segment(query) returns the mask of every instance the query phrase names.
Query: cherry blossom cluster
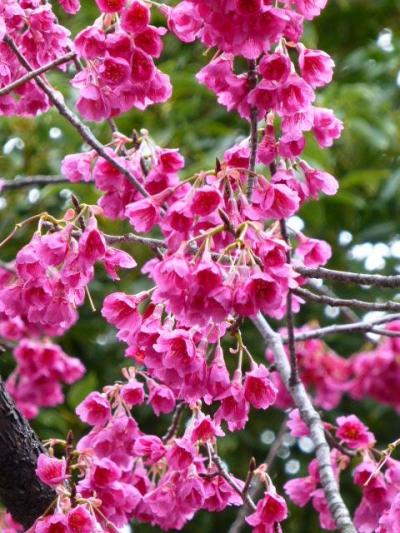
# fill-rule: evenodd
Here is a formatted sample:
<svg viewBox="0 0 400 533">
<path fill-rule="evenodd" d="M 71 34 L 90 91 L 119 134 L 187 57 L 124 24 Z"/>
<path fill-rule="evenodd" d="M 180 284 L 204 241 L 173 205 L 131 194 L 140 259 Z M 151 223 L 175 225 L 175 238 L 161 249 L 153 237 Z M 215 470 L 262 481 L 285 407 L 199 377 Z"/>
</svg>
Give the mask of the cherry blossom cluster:
<svg viewBox="0 0 400 533">
<path fill-rule="evenodd" d="M 68 356 L 59 346 L 48 341 L 42 342 L 24 339 L 18 344 L 13 353 L 17 366 L 6 382 L 7 390 L 16 402 L 18 407 L 27 419 L 37 416 L 39 409 L 56 406 L 63 403 L 64 397 L 61 385 L 74 383 L 84 375 L 85 369 L 79 359 Z"/>
<path fill-rule="evenodd" d="M 14 261 L 0 271 L 0 337 L 9 341 L 19 341 L 13 352 L 17 366 L 7 381 L 7 389 L 25 416 L 31 418 L 37 416 L 40 408 L 53 407 L 63 402 L 62 384 L 73 384 L 84 375 L 85 369 L 79 359 L 70 357 L 57 345 L 50 342 L 46 336 L 60 336 L 74 324 L 78 318 L 77 307 L 83 303 L 86 295 L 90 296 L 88 285 L 94 275 L 94 264 L 100 260 L 111 279 L 118 279 L 117 268 L 133 268 L 136 264 L 132 257 L 125 252 L 108 246 L 102 233 L 98 231 L 95 217 L 89 216 L 83 232 L 74 222 L 75 213 L 71 210 L 62 221 L 52 220 L 51 231 L 45 232 L 42 227 L 47 221 L 47 213 L 40 218 L 39 229 L 30 242 L 19 251 Z M 83 221 L 83 213 L 77 217 Z"/>
<path fill-rule="evenodd" d="M 154 59 L 160 57 L 163 47 L 161 38 L 166 32 L 166 28 L 156 28 L 150 24 L 151 15 L 149 3 L 136 0 L 131 2 L 110 0 L 98 0 L 97 4 L 102 13 L 92 26 L 86 28 L 74 39 L 74 48 L 79 58 L 85 61 L 85 68 L 74 77 L 71 84 L 80 91 L 77 107 L 83 117 L 90 120 L 100 121 L 122 113 L 134 107 L 143 110 L 151 104 L 165 102 L 171 95 L 172 88 L 168 76 L 154 66 Z"/>
<path fill-rule="evenodd" d="M 5 87 L 25 75 L 26 71 L 14 54 L 3 40 L 5 34 L 9 34 L 15 41 L 19 49 L 32 68 L 37 68 L 50 62 L 64 55 L 69 51 L 72 44 L 69 30 L 59 24 L 52 10 L 50 3 L 39 0 L 7 0 L 0 5 L 0 88 Z M 47 97 L 37 86 L 35 81 L 31 80 L 15 89 L 12 93 L 0 96 L 0 115 L 35 116 L 39 113 L 47 111 L 50 105 Z"/>
<path fill-rule="evenodd" d="M 137 264 L 127 253 L 108 246 L 102 233 L 97 230 L 95 217 L 90 217 L 88 225 L 82 233 L 73 221 L 59 221 L 65 225 L 59 230 L 42 234 L 39 229 L 31 241 L 18 252 L 15 261 L 15 272 L 3 271 L 0 289 L 0 319 L 2 323 L 2 334 L 7 338 L 15 339 L 27 334 L 39 336 L 43 335 L 58 336 L 70 328 L 78 319 L 77 308 L 84 302 L 89 282 L 93 279 L 95 262 L 101 261 L 111 279 L 118 279 L 117 268 L 132 268 Z M 49 216 L 45 214 L 40 218 L 39 227 Z M 58 221 L 52 221 L 57 227 Z M 70 213 L 66 216 L 75 216 Z"/>
<path fill-rule="evenodd" d="M 328 411 L 338 406 L 344 394 L 356 400 L 372 399 L 380 404 L 389 406 L 398 411 L 400 407 L 397 397 L 397 392 L 399 384 L 399 362 L 400 344 L 396 337 L 389 337 L 380 340 L 376 347 L 355 354 L 350 357 L 345 358 L 337 354 L 322 341 L 318 339 L 303 341 L 296 344 L 300 372 L 303 382 L 314 394 L 314 402 L 324 410 Z M 278 375 L 274 372 L 270 375 L 278 391 L 277 399 L 275 405 L 281 408 L 288 408 L 292 406 L 292 401 Z M 390 332 L 398 332 L 400 326 L 399 321 L 393 321 L 385 327 Z M 267 349 L 266 356 L 267 360 L 271 362 L 271 354 Z"/>
<path fill-rule="evenodd" d="M 78 90 L 80 95 L 76 105 L 82 116 L 89 120 L 100 121 L 127 111 L 134 107 L 142 110 L 152 104 L 164 102 L 171 96 L 172 89 L 168 76 L 155 67 L 154 60 L 160 56 L 163 48 L 162 37 L 167 29 L 151 25 L 151 4 L 137 0 L 131 1 L 98 0 L 97 5 L 102 15 L 91 26 L 87 27 L 71 41 L 69 30 L 59 24 L 50 3 L 39 0 L 7 0 L 0 8 L 0 89 L 18 80 L 26 73 L 26 69 L 3 39 L 6 34 L 11 37 L 31 68 L 42 67 L 73 51 L 77 54 L 59 66 L 63 71 L 74 58 L 77 71 L 70 84 Z M 47 96 L 37 85 L 33 79 L 0 96 L 0 115 L 34 116 L 48 110 L 50 104 Z M 79 10 L 80 0 L 61 0 L 61 4 L 67 13 L 74 14 Z"/>
<path fill-rule="evenodd" d="M 66 460 L 53 458 L 41 455 L 38 462 L 37 473 L 42 481 L 57 488 L 58 496 L 56 514 L 37 522 L 32 531 L 50 533 L 52 524 L 60 524 L 60 531 L 70 531 L 69 521 L 78 511 L 89 525 L 87 531 L 95 531 L 95 521 L 99 531 L 107 531 L 108 522 L 120 527 L 133 519 L 159 526 L 163 529 L 181 529 L 201 508 L 213 512 L 220 511 L 231 505 L 239 505 L 243 502 L 240 493 L 244 483 L 231 475 L 229 482 L 221 476 L 209 457 L 218 436 L 224 435 L 220 425 L 201 412 L 200 404 L 193 405 L 191 416 L 181 437 L 179 426 L 163 437 L 143 433 L 131 413 L 131 409 L 146 402 L 151 405 L 155 413 L 170 411 L 173 407 L 167 396 L 173 394 L 143 373 L 131 369 L 125 371 L 127 382 L 105 388 L 103 393 L 93 392 L 77 407 L 77 413 L 83 421 L 94 427 L 78 444 L 76 466 L 79 470 L 79 480 L 72 480 Z M 264 497 L 260 499 L 254 512 L 246 520 L 259 531 L 271 530 L 288 516 L 285 501 L 276 492 L 272 483 L 261 467 L 258 474 L 265 480 L 266 486 Z M 70 500 L 63 497 L 74 482 L 76 508 L 71 509 Z"/>
<path fill-rule="evenodd" d="M 334 140 L 340 137 L 343 126 L 331 110 L 312 106 L 315 100 L 315 89 L 325 86 L 332 80 L 334 63 L 328 54 L 320 50 L 307 49 L 299 41 L 302 35 L 304 20 L 314 19 L 326 5 L 326 1 L 290 1 L 277 2 L 261 0 L 223 2 L 207 0 L 185 0 L 173 8 L 166 8 L 169 27 L 184 43 L 199 39 L 208 47 L 217 47 L 219 52 L 197 75 L 198 81 L 217 94 L 219 102 L 230 111 L 235 110 L 244 118 L 250 120 L 253 111 L 259 119 L 267 119 L 264 134 L 257 153 L 258 161 L 266 165 L 273 163 L 279 157 L 290 161 L 295 160 L 302 154 L 306 141 L 303 133 L 312 130 L 321 148 L 332 146 Z M 254 71 L 250 77 L 248 72 L 237 73 L 235 59 L 239 55 L 253 62 Z M 334 182 L 326 185 L 326 193 L 335 194 Z M 308 165 L 299 164 L 300 173 L 308 171 Z"/>
<path fill-rule="evenodd" d="M 154 210 L 161 209 L 161 205 L 164 199 L 171 201 L 178 195 L 181 187 L 178 173 L 184 166 L 184 160 L 177 149 L 163 149 L 156 145 L 145 129 L 139 139 L 132 140 L 120 134 L 115 134 L 112 147 L 107 148 L 109 154 L 125 169 L 130 172 L 138 184 L 144 187 L 148 194 L 154 196 Z M 108 161 L 98 155 L 95 151 L 85 153 L 71 154 L 65 157 L 61 166 L 62 173 L 73 183 L 82 181 L 87 182 L 94 181 L 96 188 L 104 193 L 99 202 L 105 216 L 113 220 L 129 218 L 135 207 L 130 205 L 143 198 L 135 185 Z M 157 221 L 156 212 L 151 218 L 148 213 L 144 213 L 136 230 L 146 232 L 153 227 Z"/>
</svg>

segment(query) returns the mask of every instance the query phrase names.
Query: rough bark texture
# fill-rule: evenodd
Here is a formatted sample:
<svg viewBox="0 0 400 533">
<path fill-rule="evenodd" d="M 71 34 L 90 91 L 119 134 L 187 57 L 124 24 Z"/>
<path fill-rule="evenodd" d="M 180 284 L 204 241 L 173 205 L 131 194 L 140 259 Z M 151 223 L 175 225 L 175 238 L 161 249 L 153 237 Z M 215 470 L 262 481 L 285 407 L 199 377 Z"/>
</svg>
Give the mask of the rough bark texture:
<svg viewBox="0 0 400 533">
<path fill-rule="evenodd" d="M 22 524 L 26 529 L 30 527 L 38 517 L 42 515 L 55 498 L 55 492 L 49 487 L 43 484 L 37 477 L 35 473 L 37 458 L 40 453 L 44 451 L 38 438 L 22 415 L 18 411 L 14 403 L 5 391 L 4 383 L 0 379 L 0 500 L 16 521 Z"/>
</svg>

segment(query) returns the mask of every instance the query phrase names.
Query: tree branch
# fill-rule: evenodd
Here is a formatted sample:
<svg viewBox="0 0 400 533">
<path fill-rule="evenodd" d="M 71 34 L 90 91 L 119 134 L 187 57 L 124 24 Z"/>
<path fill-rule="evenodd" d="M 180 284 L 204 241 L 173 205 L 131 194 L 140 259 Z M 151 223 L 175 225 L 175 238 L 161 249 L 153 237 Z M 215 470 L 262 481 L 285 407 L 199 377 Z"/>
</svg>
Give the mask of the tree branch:
<svg viewBox="0 0 400 533">
<path fill-rule="evenodd" d="M 334 270 L 323 268 L 317 268 L 313 269 L 299 266 L 294 269 L 303 276 L 313 278 L 333 280 L 344 283 L 351 284 L 371 286 L 386 288 L 396 288 L 400 287 L 400 275 L 388 276 L 381 275 L 363 274 Z"/>
<path fill-rule="evenodd" d="M 16 88 L 20 86 L 34 78 L 52 69 L 65 63 L 73 60 L 76 56 L 75 52 L 72 51 L 60 57 L 26 74 L 13 82 L 2 88 L 0 88 L 0 96 L 3 96 L 9 93 Z"/>
<path fill-rule="evenodd" d="M 160 239 L 145 237 L 136 234 L 131 232 L 127 234 L 121 235 L 111 235 L 103 234 L 108 244 L 125 243 L 131 243 L 140 244 L 144 245 L 157 252 L 161 249 L 165 249 L 166 245 L 164 241 Z"/>
<path fill-rule="evenodd" d="M 0 498 L 15 520 L 21 524 L 27 529 L 42 515 L 55 499 L 56 493 L 49 487 L 41 482 L 36 475 L 35 471 L 38 456 L 45 451 L 37 437 L 30 427 L 28 423 L 19 412 L 14 403 L 8 395 L 5 389 L 4 384 L 0 379 Z"/>
<path fill-rule="evenodd" d="M 328 287 L 324 285 L 318 287 L 316 280 L 310 278 L 309 283 L 312 287 L 314 291 L 325 296 L 328 296 L 333 298 L 337 298 L 336 294 L 333 290 Z M 345 317 L 351 322 L 359 322 L 359 317 L 352 309 L 347 307 L 344 307 L 340 310 L 344 317 Z"/>
<path fill-rule="evenodd" d="M 286 299 L 286 320 L 288 332 L 288 341 L 291 371 L 290 380 L 291 385 L 296 385 L 299 381 L 299 377 L 297 356 L 294 335 L 294 320 L 292 306 L 292 291 L 289 287 Z M 289 248 L 286 254 L 288 264 L 291 265 L 291 256 L 290 243 L 285 220 L 283 218 L 280 222 L 280 227 L 282 236 Z"/>
<path fill-rule="evenodd" d="M 338 528 L 343 533 L 356 533 L 350 514 L 341 496 L 331 462 L 330 449 L 326 439 L 322 422 L 320 416 L 314 407 L 301 380 L 297 385 L 290 386 L 290 367 L 284 347 L 281 336 L 273 330 L 260 312 L 253 321 L 260 332 L 263 338 L 273 353 L 276 367 L 280 374 L 296 406 L 299 410 L 302 418 L 309 428 L 311 437 L 315 447 L 319 469 L 321 485 L 324 491 L 328 504 L 330 510 Z"/>
<path fill-rule="evenodd" d="M 57 94 L 56 91 L 47 84 L 36 74 L 34 78 L 37 84 L 43 91 L 59 112 L 75 129 L 79 134 L 102 158 L 106 160 L 128 179 L 133 186 L 145 197 L 150 196 L 144 188 L 128 170 L 123 166 L 111 155 L 107 152 L 105 146 L 97 139 L 89 128 L 83 124 L 76 114 L 71 111 L 62 100 L 62 96 Z M 10 36 L 6 35 L 4 40 L 17 57 L 19 61 L 28 72 L 33 72 L 33 68 L 21 53 L 13 40 Z"/>
<path fill-rule="evenodd" d="M 255 175 L 254 173 L 256 165 L 256 161 L 258 140 L 258 110 L 256 106 L 252 106 L 250 109 L 250 152 L 249 167 L 250 173 L 248 178 L 247 199 L 251 202 L 255 179 Z M 248 79 L 250 89 L 254 89 L 257 84 L 257 66 L 255 60 L 249 60 Z"/>
<path fill-rule="evenodd" d="M 256 506 L 249 494 L 244 494 L 241 488 L 237 483 L 230 475 L 223 463 L 221 459 L 215 451 L 210 445 L 209 447 L 209 451 L 213 462 L 217 468 L 219 473 L 236 492 L 242 497 L 245 504 L 246 504 L 254 511 L 256 510 Z"/>
<path fill-rule="evenodd" d="M 38 176 L 22 177 L 17 177 L 12 180 L 5 180 L 0 187 L 0 193 L 10 190 L 15 190 L 27 187 L 36 186 L 40 186 L 55 185 L 60 184 L 67 183 L 71 184 L 70 180 L 62 176 L 48 176 L 36 175 Z"/>
<path fill-rule="evenodd" d="M 295 338 L 295 342 L 318 338 L 322 338 L 326 336 L 351 332 L 368 332 L 391 337 L 400 337 L 400 331 L 398 332 L 377 328 L 377 325 L 386 323 L 400 319 L 400 314 L 391 314 L 368 322 L 364 321 L 349 324 L 333 325 L 312 330 L 305 332 L 296 333 Z M 289 341 L 289 337 L 283 337 L 282 340 L 286 345 Z"/>
<path fill-rule="evenodd" d="M 335 298 L 323 295 L 318 295 L 306 289 L 300 288 L 292 290 L 295 294 L 308 301 L 320 304 L 326 304 L 335 307 L 350 307 L 368 310 L 389 311 L 400 311 L 400 303 L 392 301 L 388 301 L 383 303 L 375 302 L 370 302 L 354 299 Z"/>
</svg>

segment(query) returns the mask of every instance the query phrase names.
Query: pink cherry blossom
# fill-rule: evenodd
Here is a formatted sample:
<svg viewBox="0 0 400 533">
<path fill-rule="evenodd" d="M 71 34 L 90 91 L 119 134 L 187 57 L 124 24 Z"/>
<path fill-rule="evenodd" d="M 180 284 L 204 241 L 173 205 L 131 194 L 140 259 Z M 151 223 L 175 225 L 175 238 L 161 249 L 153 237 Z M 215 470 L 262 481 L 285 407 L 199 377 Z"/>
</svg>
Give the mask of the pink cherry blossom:
<svg viewBox="0 0 400 533">
<path fill-rule="evenodd" d="M 373 435 L 359 419 L 354 415 L 338 417 L 337 420 L 338 428 L 335 435 L 351 449 L 371 448 L 375 443 L 375 439 Z"/>
<path fill-rule="evenodd" d="M 244 388 L 244 396 L 249 403 L 254 407 L 260 409 L 266 409 L 274 403 L 277 395 L 277 390 L 270 378 L 270 374 L 266 367 L 262 365 L 254 365 L 250 372 L 245 373 Z"/>
<path fill-rule="evenodd" d="M 36 472 L 40 480 L 44 483 L 51 486 L 55 486 L 59 484 L 64 482 L 67 478 L 66 473 L 66 462 L 64 458 L 60 460 L 55 458 L 50 457 L 45 454 L 41 453 L 38 458 Z"/>
<path fill-rule="evenodd" d="M 76 412 L 82 421 L 94 426 L 97 425 L 103 425 L 111 418 L 111 408 L 108 399 L 103 395 L 97 392 L 91 392 L 86 398 L 76 409 Z"/>
</svg>

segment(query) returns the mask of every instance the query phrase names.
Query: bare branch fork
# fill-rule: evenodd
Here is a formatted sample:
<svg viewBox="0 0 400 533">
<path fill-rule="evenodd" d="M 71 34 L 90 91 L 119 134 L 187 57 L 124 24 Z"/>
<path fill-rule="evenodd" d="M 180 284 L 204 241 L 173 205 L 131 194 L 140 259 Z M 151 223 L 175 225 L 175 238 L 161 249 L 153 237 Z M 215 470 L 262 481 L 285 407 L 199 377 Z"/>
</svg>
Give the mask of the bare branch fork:
<svg viewBox="0 0 400 533">
<path fill-rule="evenodd" d="M 264 340 L 273 353 L 276 367 L 293 399 L 294 403 L 299 410 L 302 418 L 309 428 L 311 437 L 315 447 L 317 461 L 318 461 L 321 485 L 325 494 L 329 508 L 339 530 L 343 533 L 356 533 L 350 514 L 345 503 L 342 498 L 332 465 L 329 446 L 327 442 L 320 416 L 313 405 L 301 380 L 295 385 L 290 384 L 291 371 L 281 336 L 272 329 L 260 312 L 253 320 L 253 322 L 261 334 Z"/>
</svg>

